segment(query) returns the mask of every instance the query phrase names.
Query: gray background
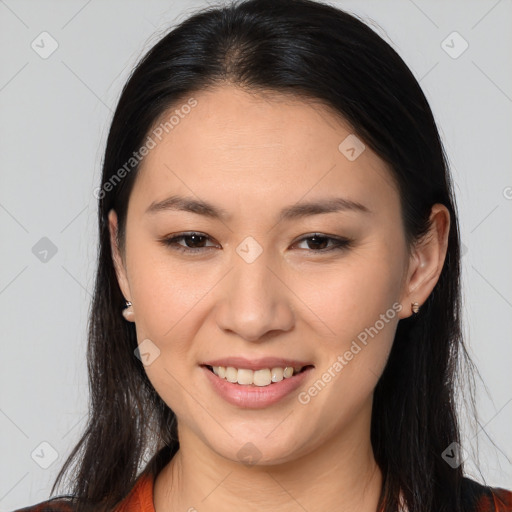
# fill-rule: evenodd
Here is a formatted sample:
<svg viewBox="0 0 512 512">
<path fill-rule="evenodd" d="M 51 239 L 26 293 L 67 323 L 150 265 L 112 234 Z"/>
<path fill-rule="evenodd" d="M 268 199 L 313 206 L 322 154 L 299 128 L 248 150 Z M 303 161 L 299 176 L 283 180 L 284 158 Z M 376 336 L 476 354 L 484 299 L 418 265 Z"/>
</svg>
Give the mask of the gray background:
<svg viewBox="0 0 512 512">
<path fill-rule="evenodd" d="M 92 191 L 99 183 L 100 165 L 109 122 L 121 88 L 136 61 L 172 23 L 183 20 L 195 8 L 208 5 L 203 1 L 29 1 L 0 0 L 0 36 L 1 40 L 0 103 L 2 114 L 0 128 L 0 225 L 2 240 L 0 275 L 0 303 L 2 334 L 0 417 L 0 511 L 8 511 L 46 499 L 54 478 L 85 424 L 88 393 L 85 358 L 87 316 L 91 299 L 96 253 L 96 202 Z M 512 488 L 512 403 L 511 369 L 512 287 L 510 257 L 512 242 L 511 216 L 512 204 L 511 142 L 512 128 L 512 1 L 486 1 L 366 0 L 330 2 L 363 16 L 401 55 L 418 78 L 434 110 L 452 166 L 465 253 L 463 258 L 464 322 L 469 347 L 489 392 L 480 385 L 479 400 L 480 425 L 464 424 L 464 447 L 468 452 L 468 474 L 478 478 L 473 462 L 479 448 L 482 473 L 490 484 Z M 57 43 L 59 48 L 44 60 L 39 53 L 51 49 L 50 36 L 39 36 L 46 30 Z"/>
</svg>

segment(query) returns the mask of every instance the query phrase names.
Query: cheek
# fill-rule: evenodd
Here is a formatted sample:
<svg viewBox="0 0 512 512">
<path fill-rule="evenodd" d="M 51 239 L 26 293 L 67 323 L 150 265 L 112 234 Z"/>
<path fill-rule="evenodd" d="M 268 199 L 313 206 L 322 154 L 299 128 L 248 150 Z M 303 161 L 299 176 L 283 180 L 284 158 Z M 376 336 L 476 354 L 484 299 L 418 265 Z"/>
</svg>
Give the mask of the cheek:
<svg viewBox="0 0 512 512">
<path fill-rule="evenodd" d="M 318 321 L 324 324 L 321 332 L 327 337 L 342 339 L 353 336 L 359 331 L 374 324 L 400 297 L 401 263 L 398 255 L 387 255 L 375 246 L 372 250 L 352 255 L 329 268 L 318 270 L 314 272 L 304 272 L 294 280 L 294 291 L 318 318 Z"/>
<path fill-rule="evenodd" d="M 167 339 L 175 338 L 176 331 L 179 331 L 182 323 L 192 312 L 216 282 L 215 273 L 207 269 L 208 264 L 204 263 L 202 269 L 200 262 L 182 260 L 171 253 L 171 249 L 166 249 L 153 240 L 147 240 L 147 235 L 142 234 L 132 237 L 142 241 L 138 244 L 132 244 L 129 261 L 130 275 L 130 288 L 134 300 L 136 316 L 136 323 L 148 336 L 152 336 L 160 343 L 165 343 Z"/>
<path fill-rule="evenodd" d="M 392 265 L 382 264 L 371 264 L 351 265 L 350 269 L 337 269 L 336 276 L 317 282 L 318 294 L 309 294 L 307 305 L 321 317 L 323 333 L 328 332 L 318 342 L 319 365 L 316 379 L 299 395 L 299 403 L 307 409 L 318 413 L 304 416 L 303 428 L 309 430 L 335 431 L 343 424 L 358 416 L 359 412 L 370 403 L 373 391 L 385 367 L 393 343 L 401 305 L 397 300 L 399 288 L 394 277 Z M 305 287 L 303 293 L 309 288 Z"/>
<path fill-rule="evenodd" d="M 322 389 L 324 381 L 329 381 L 328 390 L 317 403 L 336 401 L 350 389 L 352 396 L 349 400 L 355 408 L 372 392 L 386 364 L 393 342 L 402 306 L 399 302 L 403 261 L 397 251 L 375 243 L 369 244 L 334 267 L 328 272 L 317 273 L 315 278 L 301 278 L 297 292 L 317 318 L 309 317 L 319 326 L 316 333 L 323 333 L 319 342 L 322 347 L 319 353 L 321 361 L 319 374 L 328 372 L 318 385 L 317 389 Z M 313 389 L 312 394 L 318 391 Z"/>
<path fill-rule="evenodd" d="M 138 344 L 149 338 L 157 347 L 158 355 L 151 364 L 145 366 L 146 373 L 151 383 L 162 400 L 181 418 L 187 423 L 189 416 L 199 415 L 198 411 L 192 414 L 197 398 L 193 389 L 189 389 L 189 383 L 194 377 L 193 371 L 199 371 L 196 367 L 196 356 L 197 348 L 194 344 L 196 333 L 203 321 L 203 305 L 209 291 L 217 280 L 207 272 L 194 272 L 194 265 L 176 264 L 176 260 L 161 254 L 152 257 L 146 252 L 140 251 L 138 255 L 134 254 L 132 260 L 133 271 L 131 288 L 136 306 L 136 327 Z"/>
</svg>

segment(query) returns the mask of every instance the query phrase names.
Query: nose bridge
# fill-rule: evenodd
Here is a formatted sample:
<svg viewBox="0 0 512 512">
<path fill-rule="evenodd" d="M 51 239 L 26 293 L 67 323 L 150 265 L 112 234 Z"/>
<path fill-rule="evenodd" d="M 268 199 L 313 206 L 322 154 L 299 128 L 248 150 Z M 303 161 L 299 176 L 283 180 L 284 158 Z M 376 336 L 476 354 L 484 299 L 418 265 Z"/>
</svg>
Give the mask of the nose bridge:
<svg viewBox="0 0 512 512">
<path fill-rule="evenodd" d="M 276 270 L 271 267 L 270 254 L 258 247 L 249 239 L 245 245 L 243 241 L 233 256 L 233 269 L 229 274 L 226 283 L 227 288 L 224 302 L 218 314 L 217 322 L 220 328 L 231 331 L 249 341 L 256 341 L 263 338 L 268 331 L 289 330 L 293 324 L 293 314 L 285 287 L 274 274 Z"/>
<path fill-rule="evenodd" d="M 268 309 L 276 300 L 276 293 L 278 293 L 274 282 L 275 277 L 269 269 L 269 260 L 264 256 L 260 256 L 257 260 L 251 263 L 247 263 L 243 259 L 235 260 L 235 265 L 232 273 L 231 280 L 232 291 L 231 298 L 240 304 L 246 303 L 248 307 L 254 303 L 265 304 Z"/>
</svg>

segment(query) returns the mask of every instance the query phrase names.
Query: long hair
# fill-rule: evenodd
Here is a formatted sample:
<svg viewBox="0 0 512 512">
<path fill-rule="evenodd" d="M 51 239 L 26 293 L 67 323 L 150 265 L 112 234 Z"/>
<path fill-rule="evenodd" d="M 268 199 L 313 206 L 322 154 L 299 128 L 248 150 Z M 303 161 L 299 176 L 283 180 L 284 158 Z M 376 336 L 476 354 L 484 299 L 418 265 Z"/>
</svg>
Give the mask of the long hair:
<svg viewBox="0 0 512 512">
<path fill-rule="evenodd" d="M 85 431 L 57 476 L 51 493 L 73 465 L 72 493 L 81 504 L 79 509 L 112 510 L 128 493 L 143 470 L 156 475 L 179 449 L 175 413 L 161 400 L 148 379 L 140 360 L 133 355 L 137 345 L 135 327 L 120 315 L 125 302 L 114 271 L 107 216 L 112 208 L 118 213 L 118 242 L 123 247 L 127 207 L 139 164 L 133 157 L 163 115 L 206 89 L 229 83 L 247 90 L 291 94 L 307 101 L 319 101 L 350 124 L 352 131 L 389 166 L 392 178 L 399 192 L 403 224 L 409 249 L 428 231 L 430 209 L 436 202 L 447 206 L 451 219 L 446 259 L 437 284 L 418 314 L 399 321 L 388 363 L 375 388 L 371 424 L 371 439 L 374 455 L 384 477 L 383 494 L 386 512 L 397 511 L 400 493 L 411 512 L 462 512 L 461 493 L 463 465 L 453 468 L 441 456 L 451 443 L 460 443 L 456 396 L 459 371 L 463 362 L 467 371 L 474 368 L 464 346 L 461 326 L 460 247 L 457 211 L 448 164 L 431 109 L 415 77 L 393 48 L 357 17 L 324 3 L 306 0 L 247 0 L 203 9 L 188 18 L 162 37 L 137 64 L 122 92 L 112 120 L 104 155 L 101 186 L 97 192 L 99 211 L 99 251 L 95 287 L 89 321 L 87 357 L 90 393 L 89 417 Z"/>
</svg>

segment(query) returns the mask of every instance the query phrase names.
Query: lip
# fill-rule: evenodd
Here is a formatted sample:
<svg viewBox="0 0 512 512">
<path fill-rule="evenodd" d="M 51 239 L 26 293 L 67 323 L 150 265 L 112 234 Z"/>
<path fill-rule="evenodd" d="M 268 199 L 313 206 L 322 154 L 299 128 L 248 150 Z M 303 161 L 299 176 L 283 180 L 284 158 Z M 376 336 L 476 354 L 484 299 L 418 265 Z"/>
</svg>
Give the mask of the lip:
<svg viewBox="0 0 512 512">
<path fill-rule="evenodd" d="M 214 366 L 233 367 L 239 369 L 250 369 L 254 371 L 262 369 L 280 367 L 284 368 L 287 367 L 301 368 L 305 366 L 313 366 L 312 362 L 294 360 L 290 359 L 271 357 L 267 357 L 256 359 L 252 359 L 250 360 L 243 357 L 228 357 L 225 358 L 213 360 L 202 363 L 202 366 Z"/>
<path fill-rule="evenodd" d="M 305 382 L 314 366 L 310 366 L 299 373 L 276 383 L 273 383 L 267 386 L 241 385 L 237 383 L 232 383 L 216 375 L 203 364 L 200 367 L 215 391 L 227 402 L 240 408 L 251 409 L 261 409 L 273 405 L 292 393 Z M 301 362 L 298 366 L 304 366 Z"/>
</svg>

